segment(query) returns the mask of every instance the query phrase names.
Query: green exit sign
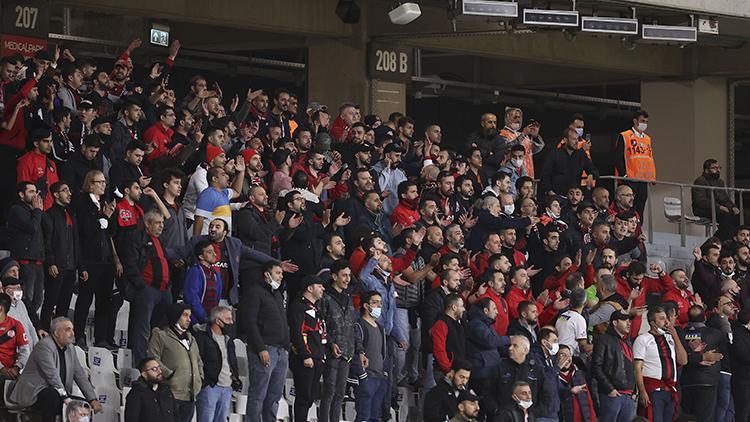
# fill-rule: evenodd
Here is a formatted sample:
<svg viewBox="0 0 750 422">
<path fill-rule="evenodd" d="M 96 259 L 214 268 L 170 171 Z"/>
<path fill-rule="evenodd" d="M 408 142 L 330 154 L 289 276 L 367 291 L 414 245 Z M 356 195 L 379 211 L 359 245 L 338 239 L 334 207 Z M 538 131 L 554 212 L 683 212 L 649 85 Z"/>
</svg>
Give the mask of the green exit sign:
<svg viewBox="0 0 750 422">
<path fill-rule="evenodd" d="M 158 28 L 152 28 L 150 31 L 150 43 L 153 44 L 166 47 L 169 45 L 169 29 L 166 30 Z"/>
</svg>

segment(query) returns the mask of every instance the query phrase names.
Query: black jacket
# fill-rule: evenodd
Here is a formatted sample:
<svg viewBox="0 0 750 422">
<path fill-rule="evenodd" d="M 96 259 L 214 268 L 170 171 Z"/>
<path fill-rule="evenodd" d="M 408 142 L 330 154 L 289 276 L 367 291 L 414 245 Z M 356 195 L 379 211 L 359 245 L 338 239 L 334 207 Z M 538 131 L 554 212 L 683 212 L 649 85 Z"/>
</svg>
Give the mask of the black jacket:
<svg viewBox="0 0 750 422">
<path fill-rule="evenodd" d="M 132 233 L 127 242 L 122 243 L 122 250 L 118 250 L 124 270 L 123 278 L 127 280 L 130 285 L 126 287 L 140 290 L 148 285 L 143 276 L 143 271 L 149 260 L 158 255 L 157 246 L 144 227 Z M 167 257 L 174 257 L 174 254 L 170 248 L 164 248 L 162 245 L 162 253 Z M 154 285 L 153 287 L 158 289 L 160 286 Z M 129 292 L 125 292 L 127 297 Z"/>
<path fill-rule="evenodd" d="M 108 192 L 112 193 L 115 189 L 119 189 L 122 194 L 121 186 L 123 182 L 127 182 L 139 179 L 143 174 L 140 168 L 121 158 L 113 161 L 112 166 L 109 171 L 109 175 Z"/>
<path fill-rule="evenodd" d="M 513 319 L 510 323 L 508 327 L 507 334 L 508 336 L 515 335 L 521 335 L 527 338 L 532 345 L 536 343 L 538 338 L 538 333 L 539 331 L 538 326 L 534 328 L 534 334 L 536 338 L 533 337 L 531 332 L 525 327 L 520 324 L 518 319 Z"/>
<path fill-rule="evenodd" d="M 688 355 L 688 363 L 681 368 L 680 383 L 683 386 L 717 386 L 720 378 L 721 363 L 717 363 L 707 366 L 701 364 L 702 359 L 702 353 L 695 353 L 688 343 L 693 340 L 698 340 L 705 344 L 704 351 L 719 351 L 725 347 L 721 344 L 726 340 L 721 332 L 702 323 L 694 323 L 690 322 L 684 329 L 682 340 Z"/>
<path fill-rule="evenodd" d="M 354 325 L 359 318 L 358 314 L 353 307 L 351 296 L 346 290 L 340 293 L 333 287 L 327 284 L 324 296 L 318 303 L 318 307 L 322 316 L 326 322 L 326 327 L 328 331 L 328 343 L 329 351 L 331 346 L 335 343 L 339 348 L 343 357 L 348 359 L 354 357 L 358 352 L 362 351 L 362 345 L 355 342 Z"/>
<path fill-rule="evenodd" d="M 424 408 L 424 422 L 442 422 L 454 417 L 457 411 L 458 399 L 457 400 L 458 391 L 443 378 L 425 395 Z"/>
<path fill-rule="evenodd" d="M 286 239 L 281 239 L 281 254 L 283 260 L 290 260 L 298 265 L 299 269 L 297 273 L 301 275 L 317 273 L 323 252 L 322 238 L 325 232 L 323 225 L 319 222 L 315 222 L 311 212 L 306 212 L 302 223 L 292 231 L 290 236 Z M 282 224 L 288 227 L 288 221 L 294 214 L 288 211 Z"/>
<path fill-rule="evenodd" d="M 247 291 L 243 291 L 239 313 L 241 324 L 247 337 L 248 352 L 257 353 L 265 351 L 267 345 L 275 346 L 288 350 L 290 345 L 289 328 L 283 296 L 280 290 L 272 290 L 270 285 L 264 281 L 253 283 Z"/>
<path fill-rule="evenodd" d="M 253 204 L 248 203 L 245 207 L 241 208 L 233 219 L 235 235 L 244 245 L 272 256 L 272 239 L 276 236 L 284 229 L 276 220 L 273 212 L 268 210 L 263 214 Z M 257 263 L 250 261 L 246 261 L 246 263 L 252 265 Z"/>
<path fill-rule="evenodd" d="M 131 389 L 127 397 L 125 409 L 125 422 L 142 422 L 146 421 L 157 422 L 174 422 L 176 413 L 175 400 L 171 391 L 167 384 L 161 382 L 155 392 L 142 377 L 132 384 Z"/>
<path fill-rule="evenodd" d="M 327 332 L 325 322 L 321 314 L 316 305 L 303 296 L 299 296 L 290 304 L 289 315 L 289 325 L 292 354 L 301 359 L 312 358 L 316 360 L 325 360 L 326 354 Z"/>
<path fill-rule="evenodd" d="M 554 148 L 548 155 L 542 170 L 539 191 L 545 193 L 553 191 L 559 195 L 564 195 L 567 191 L 568 187 L 580 184 L 582 172 L 585 170 L 587 174 L 592 175 L 596 178 L 600 177 L 597 169 L 582 149 L 575 150 L 570 155 L 564 147 L 562 148 Z"/>
<path fill-rule="evenodd" d="M 76 218 L 70 211 L 59 205 L 53 203 L 53 206 L 45 212 L 42 222 L 45 244 L 45 267 L 55 265 L 61 270 L 75 270 L 79 268 L 80 258 L 80 248 Z M 66 211 L 70 219 L 70 225 L 66 216 Z"/>
<path fill-rule="evenodd" d="M 492 420 L 495 422 L 535 422 L 536 420 L 533 412 L 528 411 L 528 418 L 529 419 L 525 418 L 524 411 L 521 407 L 516 404 L 505 406 L 499 410 L 498 414 Z"/>
<path fill-rule="evenodd" d="M 68 184 L 71 190 L 74 195 L 80 193 L 82 188 L 84 179 L 87 173 L 92 170 L 103 170 L 103 166 L 101 154 L 90 161 L 86 160 L 80 152 L 77 152 L 70 157 L 67 161 L 61 164 L 60 169 L 63 178 Z"/>
<path fill-rule="evenodd" d="M 13 259 L 34 260 L 44 261 L 44 240 L 42 226 L 43 211 L 34 208 L 19 200 L 17 200 L 10 206 L 7 218 L 7 223 L 9 239 L 9 248 Z"/>
<path fill-rule="evenodd" d="M 193 331 L 194 337 L 198 345 L 203 365 L 203 372 L 204 374 L 203 385 L 212 387 L 216 386 L 223 363 L 220 349 L 213 337 L 210 325 L 206 324 L 194 326 Z M 234 339 L 224 336 L 226 342 L 228 362 L 231 374 L 232 386 L 235 387 L 239 381 L 239 373 L 237 360 L 234 343 Z"/>
<path fill-rule="evenodd" d="M 732 371 L 733 374 L 750 374 L 750 330 L 745 326 L 737 324 L 733 328 L 733 339 L 730 348 L 730 355 Z M 746 376 L 732 376 L 732 383 L 740 384 L 744 386 L 750 385 L 750 377 Z"/>
<path fill-rule="evenodd" d="M 442 287 L 440 287 L 427 294 L 424 301 L 423 301 L 420 314 L 422 319 L 421 332 L 421 351 L 424 353 L 430 353 L 432 350 L 432 342 L 430 332 L 430 330 L 441 313 L 443 312 L 444 308 L 445 299 L 447 295 Z"/>
<path fill-rule="evenodd" d="M 74 207 L 78 225 L 79 241 L 81 249 L 81 258 L 84 264 L 93 263 L 112 263 L 113 259 L 111 241 L 111 233 L 114 229 L 114 222 L 106 217 L 96 206 L 89 194 L 83 193 L 74 200 Z M 107 228 L 103 228 L 100 219 L 107 220 Z M 100 204 L 104 205 L 103 199 Z"/>
<path fill-rule="evenodd" d="M 620 342 L 620 338 L 612 325 L 610 325 L 605 333 L 595 337 L 593 346 L 592 365 L 592 371 L 593 377 L 597 380 L 600 393 L 607 394 L 614 389 L 621 391 L 635 391 L 634 365 L 633 361 L 626 359 Z M 629 345 L 632 351 L 632 342 L 626 334 L 624 341 Z"/>
<path fill-rule="evenodd" d="M 536 414 L 538 408 L 544 409 L 555 392 L 549 390 L 545 383 L 545 372 L 541 362 L 528 355 L 525 361 L 519 364 L 510 359 L 503 359 L 498 368 L 498 378 L 488 379 L 483 390 L 483 402 L 481 406 L 488 415 L 496 414 L 502 407 L 515 404 L 512 397 L 513 384 L 517 381 L 526 381 L 531 387 L 533 406 L 529 409 Z"/>
</svg>

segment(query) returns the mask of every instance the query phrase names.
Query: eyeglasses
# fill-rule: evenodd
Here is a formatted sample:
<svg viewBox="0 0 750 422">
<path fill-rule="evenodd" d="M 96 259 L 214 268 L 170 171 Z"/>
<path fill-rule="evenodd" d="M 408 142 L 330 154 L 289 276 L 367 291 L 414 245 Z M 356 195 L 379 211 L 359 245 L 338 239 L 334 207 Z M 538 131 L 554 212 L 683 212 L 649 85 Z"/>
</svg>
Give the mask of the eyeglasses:
<svg viewBox="0 0 750 422">
<path fill-rule="evenodd" d="M 150 372 L 157 373 L 162 372 L 160 366 L 154 366 L 156 367 L 149 368 L 144 370 L 144 372 Z"/>
</svg>

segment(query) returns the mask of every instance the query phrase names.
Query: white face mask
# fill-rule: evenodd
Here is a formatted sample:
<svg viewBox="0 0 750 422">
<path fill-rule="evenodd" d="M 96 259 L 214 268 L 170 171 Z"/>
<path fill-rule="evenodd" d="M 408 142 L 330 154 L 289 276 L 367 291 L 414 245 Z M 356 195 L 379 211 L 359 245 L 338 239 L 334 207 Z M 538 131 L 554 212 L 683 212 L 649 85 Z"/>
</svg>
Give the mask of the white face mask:
<svg viewBox="0 0 750 422">
<path fill-rule="evenodd" d="M 529 400 L 528 401 L 522 400 L 518 402 L 519 406 L 523 408 L 524 409 L 528 409 L 533 405 L 533 401 Z"/>
<path fill-rule="evenodd" d="M 13 300 L 17 302 L 17 301 L 21 301 L 23 297 L 23 290 L 13 291 Z"/>
<path fill-rule="evenodd" d="M 577 132 L 578 137 L 582 137 L 584 133 L 584 129 L 582 128 L 575 128 L 576 134 Z"/>
<path fill-rule="evenodd" d="M 270 285 L 273 291 L 277 290 L 280 287 L 281 283 L 274 280 L 269 276 L 267 278 Z"/>
<path fill-rule="evenodd" d="M 512 130 L 517 131 L 521 129 L 521 123 L 511 123 L 509 126 Z"/>
<path fill-rule="evenodd" d="M 513 159 L 512 158 L 511 163 L 515 168 L 519 168 L 523 166 L 524 162 L 524 160 L 522 159 Z"/>
<path fill-rule="evenodd" d="M 667 334 L 667 331 L 661 328 L 657 327 L 656 330 L 658 334 L 663 335 Z"/>
<path fill-rule="evenodd" d="M 514 204 L 509 204 L 511 205 L 504 205 L 503 208 L 505 214 L 508 215 L 512 215 L 515 210 L 515 208 Z"/>
<path fill-rule="evenodd" d="M 559 349 L 559 343 L 551 343 L 549 351 L 550 355 L 554 356 L 558 353 Z"/>
<path fill-rule="evenodd" d="M 647 130 L 648 124 L 646 123 L 639 123 L 637 128 L 639 132 L 645 132 L 646 128 Z"/>
<path fill-rule="evenodd" d="M 382 308 L 380 307 L 374 307 L 372 308 L 371 309 L 371 316 L 375 319 L 379 319 L 381 315 L 382 311 Z"/>
<path fill-rule="evenodd" d="M 83 416 L 79 418 L 79 421 L 82 422 L 89 422 L 89 416 Z"/>
<path fill-rule="evenodd" d="M 551 211 L 547 211 L 547 214 L 550 218 L 555 219 L 555 220 L 560 218 L 559 215 L 556 214 L 550 210 Z"/>
</svg>

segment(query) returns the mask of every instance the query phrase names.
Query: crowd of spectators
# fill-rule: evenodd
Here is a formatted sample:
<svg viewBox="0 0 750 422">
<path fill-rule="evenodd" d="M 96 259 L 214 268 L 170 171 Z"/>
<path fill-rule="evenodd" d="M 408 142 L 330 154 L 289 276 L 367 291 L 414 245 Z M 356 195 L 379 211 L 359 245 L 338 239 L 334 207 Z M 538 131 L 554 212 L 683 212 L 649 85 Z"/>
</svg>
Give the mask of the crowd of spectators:
<svg viewBox="0 0 750 422">
<path fill-rule="evenodd" d="M 344 401 L 354 400 L 357 421 L 389 420 L 404 387 L 419 397 L 410 419 L 430 421 L 616 421 L 647 420 L 750 421 L 750 312 L 748 294 L 750 228 L 737 225 L 738 209 L 722 191 L 713 204 L 700 187 L 693 192 L 695 214 L 719 212 L 719 232 L 695 250 L 691 268 L 667 268 L 663 262 L 649 261 L 641 217 L 647 200 L 645 182 L 656 178 L 646 111 L 636 111 L 615 144 L 617 174 L 634 179 L 611 190 L 597 184 L 600 174 L 590 155 L 584 116 L 575 113 L 557 140 L 544 142 L 539 123 L 514 107 L 480 116 L 476 132 L 447 140 L 436 122 L 417 122 L 402 113 L 363 116 L 359 106 L 348 102 L 332 108 L 284 89 L 225 95 L 218 82 L 196 74 L 186 86 L 174 86 L 169 73 L 178 63 L 179 41 L 172 42 L 166 59 L 138 75 L 130 55 L 141 42 L 134 39 L 109 70 L 67 51 L 37 51 L 31 59 L 11 55 L 0 60 L 2 120 L 0 124 L 0 181 L 11 194 L 5 208 L 10 256 L 0 260 L 0 379 L 11 380 L 9 400 L 53 422 L 77 385 L 94 413 L 102 408 L 73 347 L 122 347 L 114 341 L 117 315 L 126 300 L 129 304 L 127 343 L 141 376 L 132 384 L 124 412 L 125 421 L 227 421 L 234 392 L 247 391 L 246 421 L 275 421 L 289 370 L 294 380 L 293 420 L 303 422 L 316 402 L 319 421 L 339 421 Z M 697 185 L 722 186 L 717 161 L 708 159 Z M 235 338 L 247 347 L 249 375 L 243 387 Z M 93 330 L 86 327 L 92 302 L 95 306 Z M 535 154 L 547 149 L 546 159 L 535 164 Z"/>
</svg>

